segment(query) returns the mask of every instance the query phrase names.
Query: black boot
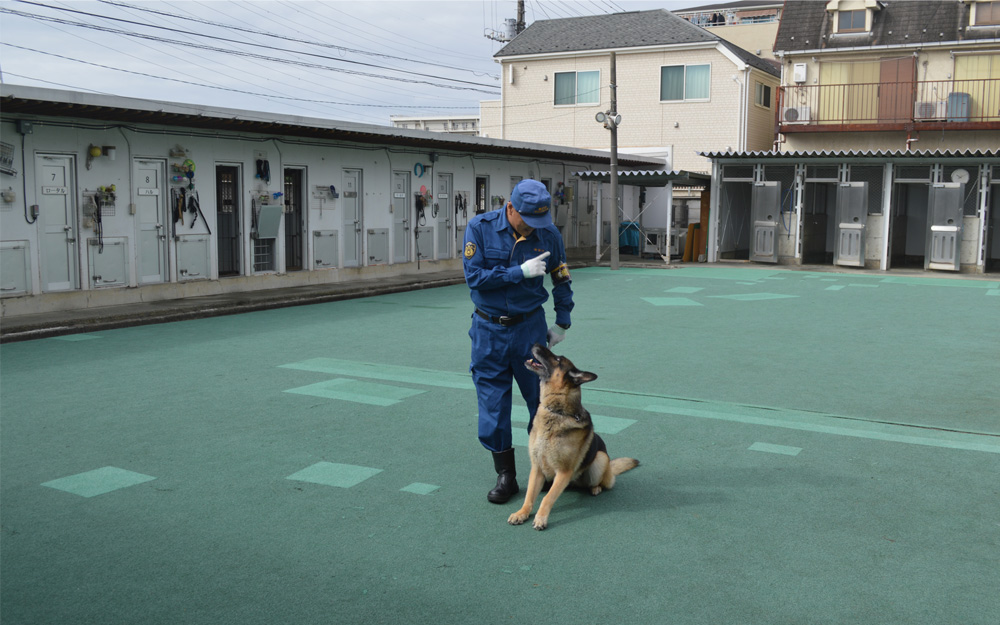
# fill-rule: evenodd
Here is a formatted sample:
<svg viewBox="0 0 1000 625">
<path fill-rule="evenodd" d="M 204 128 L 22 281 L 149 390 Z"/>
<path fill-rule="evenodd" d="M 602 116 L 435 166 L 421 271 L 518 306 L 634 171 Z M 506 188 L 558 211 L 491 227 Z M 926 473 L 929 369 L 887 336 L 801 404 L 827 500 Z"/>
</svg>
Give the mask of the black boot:
<svg viewBox="0 0 1000 625">
<path fill-rule="evenodd" d="M 514 456 L 514 449 L 512 448 L 502 452 L 493 452 L 493 457 L 495 469 L 498 475 L 497 482 L 495 488 L 489 492 L 487 497 L 489 502 L 500 504 L 505 503 L 520 491 L 516 479 L 516 468 Z"/>
</svg>

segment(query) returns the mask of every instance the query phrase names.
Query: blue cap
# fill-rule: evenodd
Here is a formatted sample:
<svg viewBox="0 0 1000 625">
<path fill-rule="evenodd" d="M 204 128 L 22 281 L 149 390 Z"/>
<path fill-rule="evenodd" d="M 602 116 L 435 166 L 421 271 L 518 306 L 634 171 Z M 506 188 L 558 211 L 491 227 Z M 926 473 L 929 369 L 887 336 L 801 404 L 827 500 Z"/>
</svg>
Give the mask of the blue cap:
<svg viewBox="0 0 1000 625">
<path fill-rule="evenodd" d="M 510 202 L 523 220 L 530 228 L 542 228 L 552 224 L 550 209 L 551 197 L 546 187 L 541 182 L 530 179 L 526 179 L 519 182 L 514 188 L 511 195 Z"/>
</svg>

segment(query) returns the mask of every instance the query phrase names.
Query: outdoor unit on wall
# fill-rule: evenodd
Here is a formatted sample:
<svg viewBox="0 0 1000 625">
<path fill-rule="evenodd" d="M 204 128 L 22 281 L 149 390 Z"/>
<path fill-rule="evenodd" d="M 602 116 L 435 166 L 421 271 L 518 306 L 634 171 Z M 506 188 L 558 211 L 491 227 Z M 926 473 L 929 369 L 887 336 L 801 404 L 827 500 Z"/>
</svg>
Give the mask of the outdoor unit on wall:
<svg viewBox="0 0 1000 625">
<path fill-rule="evenodd" d="M 945 118 L 947 110 L 947 101 L 935 101 L 919 102 L 914 103 L 914 119 L 919 120 L 936 120 Z"/>
<path fill-rule="evenodd" d="M 970 109 L 970 95 L 967 93 L 961 93 L 955 92 L 949 94 L 946 112 L 948 122 L 960 122 L 969 121 Z"/>
<path fill-rule="evenodd" d="M 782 122 L 790 124 L 795 123 L 808 123 L 810 120 L 810 108 L 807 106 L 801 106 L 797 107 L 787 107 L 782 109 Z"/>
<path fill-rule="evenodd" d="M 798 83 L 805 83 L 807 79 L 807 65 L 804 63 L 797 63 L 793 65 L 793 82 Z"/>
</svg>

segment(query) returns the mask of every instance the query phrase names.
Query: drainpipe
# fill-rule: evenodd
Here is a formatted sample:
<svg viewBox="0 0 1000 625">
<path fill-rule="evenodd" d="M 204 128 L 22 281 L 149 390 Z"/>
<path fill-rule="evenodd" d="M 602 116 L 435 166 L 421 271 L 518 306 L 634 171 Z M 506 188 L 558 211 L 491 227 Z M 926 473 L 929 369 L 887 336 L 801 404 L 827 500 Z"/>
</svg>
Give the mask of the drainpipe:
<svg viewBox="0 0 1000 625">
<path fill-rule="evenodd" d="M 749 93 L 750 71 L 750 67 L 748 64 L 744 70 L 744 77 L 742 89 L 742 125 L 743 125 L 741 141 L 741 152 L 745 152 L 747 148 L 747 137 L 749 130 Z"/>
<path fill-rule="evenodd" d="M 601 247 L 603 240 L 603 225 L 601 213 L 601 189 L 599 181 L 597 187 L 596 201 L 594 207 L 593 219 L 595 220 L 595 245 L 596 255 L 595 262 L 599 263 L 601 258 Z M 594 182 L 587 182 L 588 197 L 588 201 L 594 197 Z"/>
<path fill-rule="evenodd" d="M 911 145 L 913 143 L 919 141 L 919 137 L 915 138 L 912 137 L 912 130 L 907 132 L 906 147 L 907 152 L 912 150 Z"/>
<path fill-rule="evenodd" d="M 504 107 L 506 89 L 504 88 L 503 73 L 503 65 L 501 65 L 501 93 L 500 116 L 500 138 L 501 140 L 505 139 L 505 118 L 504 113 L 505 105 Z"/>
<path fill-rule="evenodd" d="M 884 167 L 883 178 L 883 203 L 882 246 L 880 262 L 880 271 L 887 271 L 889 267 L 889 259 L 891 252 L 891 222 L 893 218 L 892 207 L 893 191 L 894 167 L 893 163 L 886 163 Z"/>
<path fill-rule="evenodd" d="M 980 165 L 979 204 L 978 214 L 980 219 L 980 226 L 978 235 L 977 256 L 977 265 L 980 271 L 985 271 L 985 248 L 987 240 L 987 234 L 989 219 L 989 205 L 988 201 L 990 174 L 990 168 L 986 165 Z"/>
</svg>

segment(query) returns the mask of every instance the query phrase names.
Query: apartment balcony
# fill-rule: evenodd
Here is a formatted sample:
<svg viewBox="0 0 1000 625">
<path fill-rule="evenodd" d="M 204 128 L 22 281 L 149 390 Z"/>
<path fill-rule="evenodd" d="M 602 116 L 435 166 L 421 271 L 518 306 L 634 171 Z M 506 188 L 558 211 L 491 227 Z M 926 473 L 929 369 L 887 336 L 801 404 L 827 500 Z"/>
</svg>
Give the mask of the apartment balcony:
<svg viewBox="0 0 1000 625">
<path fill-rule="evenodd" d="M 1000 79 L 980 79 L 976 80 L 954 80 L 787 86 L 779 87 L 776 120 L 777 132 L 784 133 L 937 130 L 1000 130 Z"/>
</svg>

